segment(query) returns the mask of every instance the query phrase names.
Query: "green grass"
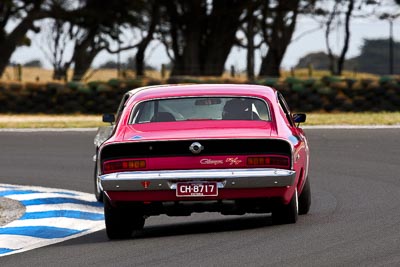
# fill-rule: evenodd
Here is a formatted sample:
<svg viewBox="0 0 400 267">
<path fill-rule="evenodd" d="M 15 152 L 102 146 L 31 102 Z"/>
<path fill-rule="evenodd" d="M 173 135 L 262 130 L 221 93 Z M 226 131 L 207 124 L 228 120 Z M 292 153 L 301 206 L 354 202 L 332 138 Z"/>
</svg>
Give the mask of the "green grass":
<svg viewBox="0 0 400 267">
<path fill-rule="evenodd" d="M 101 115 L 0 115 L 0 128 L 94 128 L 107 125 L 108 124 L 103 123 Z"/>
<path fill-rule="evenodd" d="M 108 124 L 102 122 L 101 115 L 4 115 L 0 115 L 0 128 L 94 128 L 107 125 Z M 318 125 L 400 125 L 400 112 L 388 112 L 374 113 L 368 112 L 366 113 L 311 113 L 307 114 L 307 122 L 301 125 L 309 126 Z"/>
<path fill-rule="evenodd" d="M 303 125 L 400 125 L 400 112 L 382 112 L 378 113 L 366 112 L 364 113 L 313 113 L 307 114 L 307 122 Z"/>
</svg>

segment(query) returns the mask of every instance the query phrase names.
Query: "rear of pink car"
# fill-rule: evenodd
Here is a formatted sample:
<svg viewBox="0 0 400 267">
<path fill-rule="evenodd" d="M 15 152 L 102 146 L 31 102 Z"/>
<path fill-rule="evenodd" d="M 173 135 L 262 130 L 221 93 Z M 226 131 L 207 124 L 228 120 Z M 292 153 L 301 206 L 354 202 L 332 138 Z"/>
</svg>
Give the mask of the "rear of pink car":
<svg viewBox="0 0 400 267">
<path fill-rule="evenodd" d="M 223 214 L 272 213 L 272 218 L 275 223 L 295 223 L 299 212 L 299 195 L 305 186 L 307 168 L 308 160 L 299 161 L 299 157 L 309 157 L 302 151 L 306 146 L 298 136 L 292 135 L 289 128 L 282 136 L 278 132 L 281 127 L 276 125 L 281 121 L 273 119 L 275 112 L 272 104 L 262 99 L 251 96 L 241 97 L 240 101 L 243 109 L 250 112 L 249 117 L 235 119 L 224 114 L 229 103 L 240 99 L 236 96 L 201 97 L 190 95 L 190 99 L 183 103 L 180 109 L 178 97 L 171 96 L 174 102 L 169 101 L 151 103 L 145 100 L 136 102 L 132 101 L 132 110 L 126 111 L 129 116 L 121 119 L 113 137 L 101 146 L 99 156 L 101 186 L 105 196 L 105 212 L 107 233 L 110 238 L 119 238 L 128 237 L 132 231 L 143 228 L 145 217 L 163 214 L 174 216 L 189 215 L 194 212 L 219 212 Z M 168 121 L 154 121 L 155 114 L 159 109 L 163 109 L 160 113 Z M 217 110 L 221 104 L 222 117 L 213 117 L 213 109 Z M 186 111 L 189 101 L 193 102 L 193 109 L 201 111 Z M 150 110 L 153 115 L 146 115 Z"/>
</svg>

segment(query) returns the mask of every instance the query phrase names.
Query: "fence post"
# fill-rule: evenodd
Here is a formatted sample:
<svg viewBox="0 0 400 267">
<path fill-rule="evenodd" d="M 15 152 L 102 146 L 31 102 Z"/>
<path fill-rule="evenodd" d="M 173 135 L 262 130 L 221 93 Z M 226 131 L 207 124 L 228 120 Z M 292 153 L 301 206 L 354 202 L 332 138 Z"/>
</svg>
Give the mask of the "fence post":
<svg viewBox="0 0 400 267">
<path fill-rule="evenodd" d="M 357 76 L 357 67 L 354 67 L 353 70 L 353 78 L 356 78 Z"/>
<path fill-rule="evenodd" d="M 14 66 L 14 71 L 15 77 L 17 81 L 22 81 L 22 68 L 21 64 L 18 64 Z"/>
<path fill-rule="evenodd" d="M 313 77 L 313 67 L 312 63 L 309 63 L 308 66 L 308 74 L 309 78 Z"/>
<path fill-rule="evenodd" d="M 234 65 L 231 65 L 230 74 L 230 75 L 233 79 L 235 76 L 235 69 Z"/>
<path fill-rule="evenodd" d="M 166 68 L 165 64 L 161 64 L 161 79 L 164 80 L 166 75 Z"/>
<path fill-rule="evenodd" d="M 292 77 L 295 77 L 295 68 L 293 67 L 292 66 L 290 72 Z"/>
</svg>

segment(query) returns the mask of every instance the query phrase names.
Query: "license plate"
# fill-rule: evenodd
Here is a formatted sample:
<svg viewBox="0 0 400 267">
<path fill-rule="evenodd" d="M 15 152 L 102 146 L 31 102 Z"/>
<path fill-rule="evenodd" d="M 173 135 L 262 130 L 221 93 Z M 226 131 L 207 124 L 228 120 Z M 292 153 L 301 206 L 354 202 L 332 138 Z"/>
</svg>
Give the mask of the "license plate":
<svg viewBox="0 0 400 267">
<path fill-rule="evenodd" d="M 176 192 L 176 196 L 179 197 L 195 197 L 214 196 L 218 196 L 218 190 L 217 183 L 215 182 L 207 182 L 205 183 L 177 183 Z"/>
</svg>

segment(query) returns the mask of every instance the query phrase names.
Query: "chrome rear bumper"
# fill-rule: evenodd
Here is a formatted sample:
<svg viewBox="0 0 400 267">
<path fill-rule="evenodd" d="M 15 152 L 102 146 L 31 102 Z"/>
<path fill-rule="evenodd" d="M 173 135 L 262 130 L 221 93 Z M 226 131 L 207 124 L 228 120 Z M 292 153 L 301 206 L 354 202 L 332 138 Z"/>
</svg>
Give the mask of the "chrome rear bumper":
<svg viewBox="0 0 400 267">
<path fill-rule="evenodd" d="M 159 190 L 176 190 L 176 182 L 205 182 L 210 181 L 217 182 L 218 188 L 222 189 L 258 188 L 279 187 L 292 186 L 295 180 L 296 172 L 292 170 L 264 168 L 262 169 L 234 169 L 182 170 L 160 171 L 123 172 L 101 175 L 101 186 L 104 191 L 136 191 Z"/>
</svg>

